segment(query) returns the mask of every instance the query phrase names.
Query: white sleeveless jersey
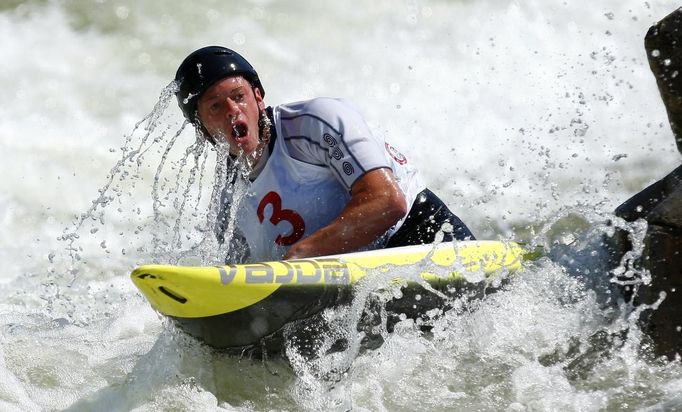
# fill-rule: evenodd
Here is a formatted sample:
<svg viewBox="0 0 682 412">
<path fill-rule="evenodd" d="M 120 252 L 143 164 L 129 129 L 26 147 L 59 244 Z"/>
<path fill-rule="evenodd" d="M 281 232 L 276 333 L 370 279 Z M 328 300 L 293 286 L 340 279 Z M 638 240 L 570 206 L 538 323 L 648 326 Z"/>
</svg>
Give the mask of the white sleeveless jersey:
<svg viewBox="0 0 682 412">
<path fill-rule="evenodd" d="M 382 139 L 374 137 L 360 114 L 345 101 L 328 98 L 319 98 L 312 100 L 277 106 L 273 113 L 277 137 L 272 151 L 263 169 L 251 184 L 239 207 L 236 226 L 248 243 L 250 261 L 280 260 L 290 246 L 332 222 L 341 212 L 351 198 L 350 189 L 355 181 L 369 171 L 380 168 L 391 168 L 410 207 L 418 194 L 425 188 L 406 158 Z M 369 248 L 381 247 L 402 224 L 405 216 L 383 236 Z"/>
</svg>

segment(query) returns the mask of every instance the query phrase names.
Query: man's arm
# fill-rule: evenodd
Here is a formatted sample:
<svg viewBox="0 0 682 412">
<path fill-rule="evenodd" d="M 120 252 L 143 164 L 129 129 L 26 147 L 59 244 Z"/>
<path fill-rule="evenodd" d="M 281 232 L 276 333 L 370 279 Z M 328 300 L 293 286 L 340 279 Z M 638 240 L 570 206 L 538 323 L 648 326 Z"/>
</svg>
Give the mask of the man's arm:
<svg viewBox="0 0 682 412">
<path fill-rule="evenodd" d="M 384 233 L 407 213 L 407 202 L 391 170 L 387 168 L 380 168 L 371 171 L 359 178 L 353 185 L 351 189 L 351 199 L 339 216 L 328 225 L 315 232 L 310 236 L 294 244 L 288 251 L 283 259 L 292 259 L 343 253 L 356 250 L 371 243 Z"/>
</svg>

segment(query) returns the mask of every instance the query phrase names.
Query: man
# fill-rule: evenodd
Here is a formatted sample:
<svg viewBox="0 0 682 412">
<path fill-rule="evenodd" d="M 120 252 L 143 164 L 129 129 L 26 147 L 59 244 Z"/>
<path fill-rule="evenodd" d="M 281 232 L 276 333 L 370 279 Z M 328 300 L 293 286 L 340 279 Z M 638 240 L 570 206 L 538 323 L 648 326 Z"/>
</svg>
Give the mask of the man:
<svg viewBox="0 0 682 412">
<path fill-rule="evenodd" d="M 342 100 L 321 98 L 266 108 L 264 101 L 265 92 L 256 71 L 241 55 L 225 47 L 211 46 L 196 50 L 184 60 L 175 75 L 178 86 L 177 99 L 185 117 L 212 143 L 227 143 L 231 157 L 248 163 L 250 184 L 248 192 L 242 199 L 226 198 L 226 202 L 240 201 L 235 225 L 247 242 L 251 261 L 304 258 L 376 248 L 431 243 L 441 229 L 451 229 L 444 237 L 445 241 L 456 239 L 475 239 L 468 228 L 431 192 L 421 184 L 414 169 L 408 166 L 406 158 L 382 140 L 372 135 L 362 117 L 352 106 Z"/>
</svg>

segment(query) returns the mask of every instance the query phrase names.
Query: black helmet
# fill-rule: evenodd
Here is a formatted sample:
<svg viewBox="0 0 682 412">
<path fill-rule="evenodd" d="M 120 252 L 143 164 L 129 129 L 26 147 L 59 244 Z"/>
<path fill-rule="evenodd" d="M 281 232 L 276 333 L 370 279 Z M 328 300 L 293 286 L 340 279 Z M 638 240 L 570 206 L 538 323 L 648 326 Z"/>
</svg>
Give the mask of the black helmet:
<svg viewBox="0 0 682 412">
<path fill-rule="evenodd" d="M 265 93 L 257 73 L 248 61 L 235 51 L 219 46 L 208 46 L 195 51 L 185 58 L 176 73 L 175 80 L 180 86 L 176 94 L 179 105 L 186 119 L 192 123 L 196 121 L 195 115 L 199 98 L 205 91 L 218 81 L 226 77 L 241 75 L 261 92 L 262 97 Z"/>
</svg>

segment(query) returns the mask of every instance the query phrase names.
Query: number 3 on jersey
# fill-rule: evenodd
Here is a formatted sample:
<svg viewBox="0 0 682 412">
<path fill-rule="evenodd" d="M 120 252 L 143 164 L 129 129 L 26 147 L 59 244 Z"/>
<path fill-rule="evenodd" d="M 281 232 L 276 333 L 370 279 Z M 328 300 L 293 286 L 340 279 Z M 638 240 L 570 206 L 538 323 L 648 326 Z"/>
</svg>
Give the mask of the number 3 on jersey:
<svg viewBox="0 0 682 412">
<path fill-rule="evenodd" d="M 290 223 L 293 229 L 291 233 L 286 236 L 278 235 L 274 242 L 281 246 L 291 246 L 303 237 L 305 230 L 305 223 L 302 217 L 296 211 L 289 209 L 282 209 L 282 199 L 278 193 L 271 191 L 265 195 L 258 205 L 257 214 L 260 223 L 262 224 L 265 218 L 264 215 L 265 207 L 272 204 L 272 214 L 269 219 L 269 222 L 276 226 L 282 221 Z"/>
</svg>

